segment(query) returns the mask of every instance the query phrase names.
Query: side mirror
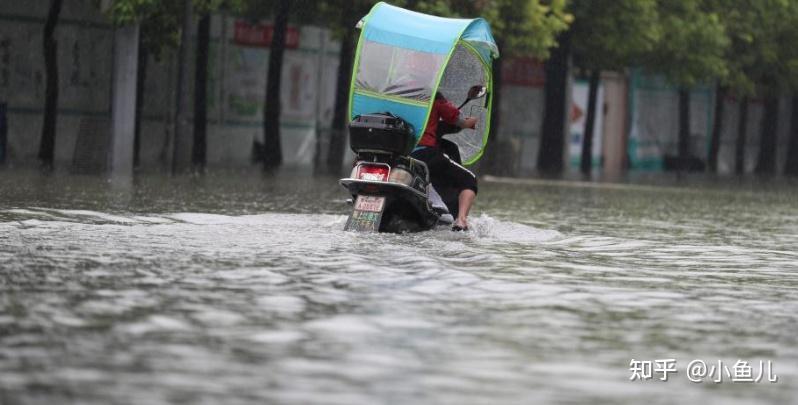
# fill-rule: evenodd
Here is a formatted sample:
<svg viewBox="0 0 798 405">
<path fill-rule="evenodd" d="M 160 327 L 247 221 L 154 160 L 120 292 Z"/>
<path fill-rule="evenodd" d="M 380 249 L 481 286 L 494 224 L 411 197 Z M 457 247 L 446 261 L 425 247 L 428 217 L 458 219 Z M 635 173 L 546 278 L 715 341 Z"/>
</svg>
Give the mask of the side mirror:
<svg viewBox="0 0 798 405">
<path fill-rule="evenodd" d="M 487 93 L 487 87 L 482 85 L 475 85 L 470 88 L 467 95 L 468 99 L 471 100 L 478 99 L 484 97 Z"/>
</svg>

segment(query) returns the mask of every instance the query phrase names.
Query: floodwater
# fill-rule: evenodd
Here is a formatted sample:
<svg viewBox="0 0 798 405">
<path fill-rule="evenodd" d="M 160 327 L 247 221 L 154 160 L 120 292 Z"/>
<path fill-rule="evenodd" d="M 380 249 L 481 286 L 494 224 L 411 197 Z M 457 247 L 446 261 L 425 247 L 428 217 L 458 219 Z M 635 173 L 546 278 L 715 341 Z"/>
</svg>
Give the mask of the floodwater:
<svg viewBox="0 0 798 405">
<path fill-rule="evenodd" d="M 272 179 L 255 173 L 219 172 L 200 177 L 141 176 L 128 183 L 83 176 L 50 175 L 8 170 L 0 172 L 0 404 L 302 403 L 307 404 L 439 403 L 458 404 L 585 403 L 798 403 L 798 186 L 752 181 L 741 185 L 721 183 L 660 187 L 542 182 L 522 183 L 482 182 L 469 234 L 440 230 L 402 236 L 345 233 L 346 196 L 331 177 L 315 180 L 289 173 Z M 656 362 L 651 380 L 631 381 L 631 361 L 675 360 L 675 371 L 663 382 Z M 701 383 L 690 382 L 686 366 L 695 359 L 717 369 Z M 737 360 L 747 361 L 755 383 L 731 382 Z"/>
</svg>

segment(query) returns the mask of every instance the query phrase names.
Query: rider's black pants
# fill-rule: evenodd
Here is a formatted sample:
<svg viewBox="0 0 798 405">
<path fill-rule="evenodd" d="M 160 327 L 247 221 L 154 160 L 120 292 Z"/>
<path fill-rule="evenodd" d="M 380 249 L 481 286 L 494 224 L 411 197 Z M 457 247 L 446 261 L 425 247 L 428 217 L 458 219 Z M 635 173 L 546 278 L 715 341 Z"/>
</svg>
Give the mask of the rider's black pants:
<svg viewBox="0 0 798 405">
<path fill-rule="evenodd" d="M 414 151 L 410 156 L 414 158 L 423 161 L 427 166 L 429 170 L 431 183 L 438 191 L 445 187 L 454 187 L 460 191 L 465 189 L 469 189 L 477 193 L 478 189 L 476 176 L 470 171 L 451 159 L 438 148 L 428 147 Z"/>
</svg>

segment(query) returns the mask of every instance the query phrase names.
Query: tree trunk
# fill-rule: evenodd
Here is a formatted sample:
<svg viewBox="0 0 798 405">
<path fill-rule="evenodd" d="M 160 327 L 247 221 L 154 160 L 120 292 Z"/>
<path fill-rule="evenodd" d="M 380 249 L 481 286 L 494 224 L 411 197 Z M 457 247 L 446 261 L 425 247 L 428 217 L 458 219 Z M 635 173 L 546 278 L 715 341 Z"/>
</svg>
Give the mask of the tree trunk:
<svg viewBox="0 0 798 405">
<path fill-rule="evenodd" d="M 349 19 L 352 9 L 351 2 L 346 2 L 347 6 L 341 22 L 345 30 L 344 36 L 341 40 L 339 58 L 339 64 L 337 72 L 335 102 L 332 129 L 330 135 L 326 161 L 327 171 L 331 174 L 338 174 L 342 169 L 347 130 L 347 124 L 349 123 L 348 108 L 349 95 L 353 65 L 354 51 L 355 53 L 354 40 L 355 30 Z"/>
<path fill-rule="evenodd" d="M 788 151 L 784 174 L 790 176 L 798 176 L 798 95 L 794 95 L 792 99 L 790 139 L 789 142 Z"/>
<path fill-rule="evenodd" d="M 264 108 L 264 141 L 263 168 L 268 171 L 278 168 L 283 163 L 280 138 L 280 116 L 281 110 L 280 101 L 282 69 L 287 27 L 291 4 L 290 0 L 279 0 L 276 4 L 274 27 L 268 66 L 266 96 Z"/>
<path fill-rule="evenodd" d="M 679 88 L 679 98 L 678 102 L 679 118 L 678 147 L 678 156 L 683 168 L 685 161 L 690 157 L 690 91 L 686 88 Z"/>
<path fill-rule="evenodd" d="M 207 87 L 208 65 L 208 57 L 210 37 L 210 14 L 204 14 L 199 21 L 197 29 L 197 45 L 195 67 L 194 100 L 194 130 L 192 154 L 192 163 L 195 168 L 200 170 L 204 168 L 206 163 L 207 115 Z"/>
<path fill-rule="evenodd" d="M 134 170 L 140 167 L 140 142 L 141 123 L 143 119 L 143 104 L 147 65 L 148 65 L 149 53 L 142 40 L 140 31 L 139 45 L 140 44 L 138 59 L 136 95 L 135 120 L 133 162 Z"/>
<path fill-rule="evenodd" d="M 594 131 L 598 88 L 600 77 L 600 70 L 596 69 L 591 72 L 589 83 L 588 103 L 586 120 L 584 127 L 583 141 L 581 154 L 580 165 L 581 172 L 588 177 L 591 174 L 592 166 L 593 135 Z"/>
<path fill-rule="evenodd" d="M 708 171 L 712 173 L 717 173 L 718 156 L 722 131 L 725 98 L 726 96 L 726 88 L 719 85 L 716 88 L 716 92 L 713 127 L 710 142 L 710 146 L 707 165 Z"/>
<path fill-rule="evenodd" d="M 42 132 L 38 157 L 44 168 L 52 168 L 54 159 L 56 120 L 59 90 L 58 66 L 57 61 L 57 42 L 54 37 L 54 33 L 59 17 L 62 6 L 63 0 L 51 0 L 49 11 L 44 27 L 43 42 L 44 57 L 46 81 L 45 100 Z"/>
<path fill-rule="evenodd" d="M 497 58 L 492 60 L 493 80 L 493 87 L 488 97 L 491 97 L 491 102 L 492 108 L 490 120 L 490 132 L 486 149 L 486 153 L 485 172 L 490 174 L 499 175 L 506 174 L 501 165 L 502 160 L 500 144 L 498 136 L 501 123 L 501 98 L 502 76 L 502 63 L 503 59 Z"/>
<path fill-rule="evenodd" d="M 765 100 L 765 109 L 761 124 L 760 149 L 757 164 L 755 171 L 758 174 L 773 175 L 776 173 L 776 153 L 777 129 L 779 98 L 776 96 L 768 96 Z"/>
<path fill-rule="evenodd" d="M 559 37 L 559 46 L 553 49 L 550 58 L 545 64 L 546 81 L 544 90 L 545 94 L 545 109 L 542 127 L 537 167 L 540 172 L 546 174 L 556 174 L 561 173 L 564 167 L 564 152 L 565 132 L 569 109 L 566 104 L 568 99 L 567 95 L 569 70 L 570 38 L 572 32 L 568 31 Z"/>
<path fill-rule="evenodd" d="M 735 174 L 742 175 L 745 171 L 745 150 L 748 116 L 748 97 L 742 97 L 739 101 L 738 130 L 735 148 Z"/>
<path fill-rule="evenodd" d="M 189 132 L 190 127 L 189 116 L 189 70 L 190 38 L 191 40 L 190 29 L 193 15 L 192 4 L 192 0 L 184 0 L 181 40 L 178 61 L 178 71 L 176 95 L 176 105 L 173 134 L 172 165 L 172 172 L 176 173 L 184 170 L 189 166 L 191 153 L 190 151 Z"/>
</svg>

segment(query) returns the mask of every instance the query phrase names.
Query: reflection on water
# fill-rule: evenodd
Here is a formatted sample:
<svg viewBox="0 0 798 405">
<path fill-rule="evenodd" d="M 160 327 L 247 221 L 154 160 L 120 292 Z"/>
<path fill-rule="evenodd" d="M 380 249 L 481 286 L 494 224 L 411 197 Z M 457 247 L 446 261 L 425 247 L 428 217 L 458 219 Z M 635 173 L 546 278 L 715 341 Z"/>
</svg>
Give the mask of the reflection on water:
<svg viewBox="0 0 798 405">
<path fill-rule="evenodd" d="M 798 211 L 795 188 L 760 188 L 735 192 L 722 186 L 698 188 L 585 187 L 483 183 L 470 234 L 441 230 L 409 235 L 362 235 L 343 232 L 347 198 L 331 178 L 314 181 L 290 175 L 270 180 L 257 175 L 224 173 L 195 178 L 144 176 L 125 187 L 94 178 L 2 172 L 0 184 L 0 403 L 343 403 L 532 403 L 536 402 L 631 403 L 645 395 L 671 402 L 745 403 L 794 401 L 798 371 Z M 692 359 L 723 362 L 772 360 L 778 384 L 689 383 L 683 370 Z M 678 372 L 667 381 L 629 382 L 629 361 L 676 358 Z"/>
</svg>

